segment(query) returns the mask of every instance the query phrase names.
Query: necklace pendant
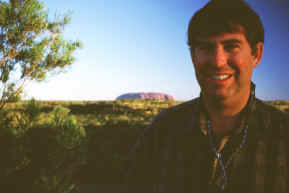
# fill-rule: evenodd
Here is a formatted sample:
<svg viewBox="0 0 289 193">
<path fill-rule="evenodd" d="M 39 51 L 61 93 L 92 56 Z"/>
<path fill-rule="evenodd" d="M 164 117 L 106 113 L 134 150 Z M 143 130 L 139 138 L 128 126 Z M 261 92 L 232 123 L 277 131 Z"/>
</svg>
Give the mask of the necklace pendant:
<svg viewBox="0 0 289 193">
<path fill-rule="evenodd" d="M 221 153 L 217 153 L 216 155 L 218 159 L 221 159 Z"/>
<path fill-rule="evenodd" d="M 225 184 L 222 184 L 221 188 L 224 192 L 225 186 Z"/>
</svg>

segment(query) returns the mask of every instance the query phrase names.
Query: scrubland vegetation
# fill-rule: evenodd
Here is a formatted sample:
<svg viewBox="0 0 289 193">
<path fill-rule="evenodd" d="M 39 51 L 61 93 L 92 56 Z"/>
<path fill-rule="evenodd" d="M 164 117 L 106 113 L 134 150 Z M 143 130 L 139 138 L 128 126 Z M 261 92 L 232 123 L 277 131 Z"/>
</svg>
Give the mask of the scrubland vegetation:
<svg viewBox="0 0 289 193">
<path fill-rule="evenodd" d="M 135 142 L 137 137 L 154 116 L 164 109 L 178 104 L 182 102 L 154 100 L 136 100 L 99 101 L 97 102 L 77 102 L 53 101 L 47 102 L 43 101 L 39 102 L 34 100 L 21 102 L 9 103 L 0 112 L 0 148 L 1 153 L 0 178 L 0 184 L 11 192 L 15 191 L 22 192 L 61 193 L 68 193 L 73 191 L 78 183 L 118 183 L 120 176 L 122 166 L 131 147 Z M 267 102 L 285 111 L 289 112 L 289 101 L 270 101 Z"/>
</svg>

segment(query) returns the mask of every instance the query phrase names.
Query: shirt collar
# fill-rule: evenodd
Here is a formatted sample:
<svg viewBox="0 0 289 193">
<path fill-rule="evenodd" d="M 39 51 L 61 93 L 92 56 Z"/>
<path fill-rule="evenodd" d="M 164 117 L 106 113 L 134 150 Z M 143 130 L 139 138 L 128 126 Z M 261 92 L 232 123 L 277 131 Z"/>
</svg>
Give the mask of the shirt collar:
<svg viewBox="0 0 289 193">
<path fill-rule="evenodd" d="M 242 131 L 245 126 L 246 122 L 248 119 L 249 114 L 253 111 L 255 107 L 254 103 L 255 95 L 255 91 L 256 85 L 252 82 L 251 81 L 250 96 L 246 106 L 245 107 L 242 111 L 241 114 L 241 118 L 240 123 L 238 128 L 231 130 L 233 131 L 228 134 L 230 135 L 239 135 Z M 204 106 L 202 102 L 202 93 L 200 94 L 199 107 L 199 119 L 200 127 L 202 134 L 207 135 L 207 114 L 204 108 Z"/>
</svg>

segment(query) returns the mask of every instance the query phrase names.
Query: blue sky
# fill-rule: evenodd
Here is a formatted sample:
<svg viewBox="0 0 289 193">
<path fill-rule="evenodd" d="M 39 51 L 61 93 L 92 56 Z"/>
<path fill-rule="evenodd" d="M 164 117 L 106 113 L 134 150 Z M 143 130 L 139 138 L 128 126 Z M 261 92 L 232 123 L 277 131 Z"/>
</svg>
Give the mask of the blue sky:
<svg viewBox="0 0 289 193">
<path fill-rule="evenodd" d="M 52 77 L 41 83 L 32 83 L 26 87 L 26 96 L 42 100 L 114 100 L 117 96 L 129 92 L 162 92 L 171 95 L 177 100 L 185 101 L 197 97 L 200 91 L 198 84 L 195 78 L 193 66 L 190 59 L 189 50 L 186 44 L 188 23 L 194 12 L 206 4 L 207 0 L 88 0 L 84 1 L 74 0 L 43 0 L 51 16 L 64 13 L 70 10 L 73 11 L 71 23 L 67 27 L 63 37 L 67 39 L 81 40 L 83 44 L 83 48 L 75 53 L 76 61 L 65 73 Z M 289 25 L 289 5 L 288 0 L 247 0 L 262 17 L 265 28 L 266 34 L 264 57 L 254 73 L 253 80 L 257 85 L 256 96 L 265 100 L 289 100 L 289 51 Z"/>
</svg>

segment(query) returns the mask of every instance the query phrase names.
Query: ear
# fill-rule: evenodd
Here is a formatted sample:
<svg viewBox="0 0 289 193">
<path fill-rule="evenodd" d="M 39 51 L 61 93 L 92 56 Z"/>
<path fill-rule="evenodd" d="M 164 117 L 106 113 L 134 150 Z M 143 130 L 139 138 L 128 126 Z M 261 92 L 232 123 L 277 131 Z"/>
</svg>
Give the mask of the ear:
<svg viewBox="0 0 289 193">
<path fill-rule="evenodd" d="M 263 42 L 258 42 L 255 46 L 255 53 L 253 53 L 254 58 L 253 65 L 255 67 L 257 67 L 261 60 L 263 53 L 264 49 L 264 45 Z"/>
</svg>

